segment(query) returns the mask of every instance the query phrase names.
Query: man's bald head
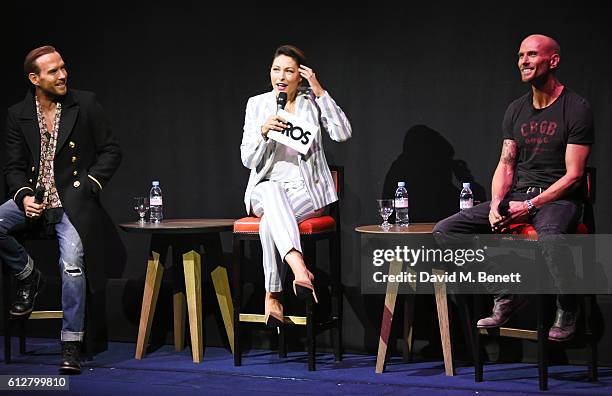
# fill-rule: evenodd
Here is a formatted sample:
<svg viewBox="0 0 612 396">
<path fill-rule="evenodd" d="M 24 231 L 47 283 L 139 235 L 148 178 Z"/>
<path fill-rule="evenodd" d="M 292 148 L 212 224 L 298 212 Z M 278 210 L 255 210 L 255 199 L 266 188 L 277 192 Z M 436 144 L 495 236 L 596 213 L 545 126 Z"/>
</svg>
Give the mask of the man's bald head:
<svg viewBox="0 0 612 396">
<path fill-rule="evenodd" d="M 560 48 L 558 43 L 550 37 L 539 34 L 534 34 L 525 38 L 521 43 L 518 53 L 518 66 L 521 73 L 521 78 L 523 82 L 540 83 L 547 81 L 551 76 L 553 79 L 560 62 Z"/>
<path fill-rule="evenodd" d="M 543 53 L 552 54 L 556 54 L 560 55 L 560 46 L 556 40 L 548 36 L 540 34 L 532 34 L 524 39 L 522 43 L 529 43 L 535 45 L 540 48 Z"/>
</svg>

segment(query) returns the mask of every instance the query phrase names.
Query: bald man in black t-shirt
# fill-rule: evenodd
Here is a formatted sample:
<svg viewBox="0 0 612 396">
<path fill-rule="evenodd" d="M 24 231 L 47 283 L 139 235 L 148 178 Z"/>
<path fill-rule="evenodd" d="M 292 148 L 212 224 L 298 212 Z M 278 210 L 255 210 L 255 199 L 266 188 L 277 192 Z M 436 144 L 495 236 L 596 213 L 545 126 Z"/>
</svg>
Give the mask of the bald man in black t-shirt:
<svg viewBox="0 0 612 396">
<path fill-rule="evenodd" d="M 560 62 L 560 47 L 554 39 L 541 35 L 530 35 L 522 41 L 518 54 L 518 64 L 522 81 L 531 84 L 531 91 L 511 103 L 506 110 L 502 126 L 504 139 L 501 156 L 492 180 L 492 200 L 460 212 L 439 222 L 434 229 L 434 238 L 443 245 L 451 234 L 485 233 L 505 230 L 509 225 L 517 223 L 531 223 L 536 230 L 540 241 L 545 242 L 574 231 L 581 215 L 581 205 L 579 191 L 591 146 L 594 142 L 593 113 L 585 100 L 559 82 L 555 74 Z M 549 332 L 549 340 L 564 341 L 574 336 L 579 307 L 575 295 L 558 295 L 556 319 Z M 491 316 L 478 320 L 478 327 L 483 328 L 499 327 L 508 321 L 511 315 L 526 303 L 524 297 L 506 294 L 497 294 Z M 542 243 L 543 255 L 550 269 L 560 261 L 562 252 Z"/>
</svg>

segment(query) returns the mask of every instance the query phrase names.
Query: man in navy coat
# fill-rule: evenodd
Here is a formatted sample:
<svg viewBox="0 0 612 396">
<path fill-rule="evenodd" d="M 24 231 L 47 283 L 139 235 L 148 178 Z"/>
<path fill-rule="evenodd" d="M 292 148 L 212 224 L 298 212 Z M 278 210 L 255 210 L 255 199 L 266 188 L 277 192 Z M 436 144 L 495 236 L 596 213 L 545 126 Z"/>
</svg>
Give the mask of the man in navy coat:
<svg viewBox="0 0 612 396">
<path fill-rule="evenodd" d="M 52 46 L 43 46 L 30 51 L 24 61 L 24 72 L 32 85 L 24 100 L 9 108 L 6 125 L 6 150 L 7 160 L 4 173 L 10 199 L 0 206 L 0 258 L 16 277 L 17 291 L 10 310 L 12 316 L 26 318 L 32 311 L 35 299 L 44 283 L 41 273 L 16 236 L 19 231 L 53 233 L 59 241 L 63 320 L 61 335 L 62 351 L 61 373 L 69 374 L 80 373 L 80 352 L 84 334 L 85 313 L 87 290 L 94 292 L 105 289 L 104 265 L 112 253 L 119 253 L 118 257 L 125 257 L 125 252 L 111 220 L 100 204 L 99 194 L 115 172 L 121 162 L 121 151 L 102 109 L 92 92 L 67 89 L 68 72 L 60 54 Z"/>
</svg>

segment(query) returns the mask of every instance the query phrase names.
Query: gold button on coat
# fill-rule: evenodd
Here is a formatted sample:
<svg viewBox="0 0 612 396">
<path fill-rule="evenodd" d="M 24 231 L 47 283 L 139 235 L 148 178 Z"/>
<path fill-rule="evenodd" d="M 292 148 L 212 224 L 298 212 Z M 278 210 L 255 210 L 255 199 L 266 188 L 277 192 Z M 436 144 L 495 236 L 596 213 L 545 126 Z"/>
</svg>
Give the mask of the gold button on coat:
<svg viewBox="0 0 612 396">
<path fill-rule="evenodd" d="M 75 148 L 76 145 L 75 142 L 71 141 L 69 143 L 69 147 L 71 148 Z"/>
<path fill-rule="evenodd" d="M 79 182 L 78 180 L 74 182 L 73 185 L 76 189 L 77 188 L 80 186 L 80 180 Z"/>
<path fill-rule="evenodd" d="M 71 158 L 71 162 L 74 163 L 76 162 L 77 158 L 78 157 L 74 156 Z"/>
<path fill-rule="evenodd" d="M 35 167 L 33 166 L 32 165 L 31 171 L 34 172 L 35 171 Z"/>
<path fill-rule="evenodd" d="M 76 171 L 77 170 L 73 171 L 73 175 L 75 176 L 79 173 Z"/>
</svg>

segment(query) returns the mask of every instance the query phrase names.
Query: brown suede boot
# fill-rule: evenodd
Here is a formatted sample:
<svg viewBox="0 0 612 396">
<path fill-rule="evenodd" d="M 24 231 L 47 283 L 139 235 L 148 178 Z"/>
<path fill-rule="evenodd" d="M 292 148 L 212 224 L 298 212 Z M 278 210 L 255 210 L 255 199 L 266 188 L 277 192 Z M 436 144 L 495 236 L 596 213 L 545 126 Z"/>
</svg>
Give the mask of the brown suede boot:
<svg viewBox="0 0 612 396">
<path fill-rule="evenodd" d="M 579 309 L 574 312 L 570 311 L 565 311 L 559 308 L 557 308 L 555 320 L 553 325 L 549 331 L 548 338 L 552 341 L 556 341 L 560 342 L 569 340 L 574 337 L 576 330 L 576 324 L 580 311 Z"/>
<path fill-rule="evenodd" d="M 492 328 L 499 327 L 506 323 L 514 313 L 521 309 L 527 304 L 527 300 L 524 296 L 518 295 L 503 295 L 495 297 L 494 304 L 491 315 L 490 316 L 479 320 L 477 323 L 477 328 Z"/>
</svg>

